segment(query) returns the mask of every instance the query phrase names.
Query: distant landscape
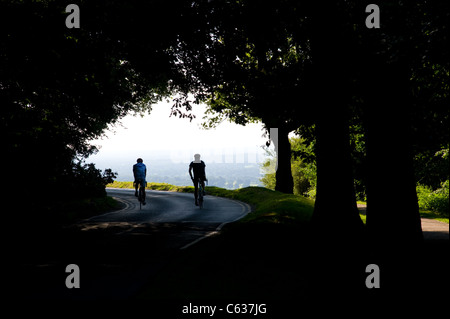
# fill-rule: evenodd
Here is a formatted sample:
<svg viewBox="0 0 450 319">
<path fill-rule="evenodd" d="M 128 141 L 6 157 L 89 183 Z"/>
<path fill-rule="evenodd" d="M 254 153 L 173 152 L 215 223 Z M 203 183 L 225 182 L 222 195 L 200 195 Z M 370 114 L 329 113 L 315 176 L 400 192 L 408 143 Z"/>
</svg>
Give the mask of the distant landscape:
<svg viewBox="0 0 450 319">
<path fill-rule="evenodd" d="M 262 186 L 260 179 L 262 175 L 260 160 L 251 162 L 246 157 L 244 163 L 236 163 L 236 159 L 233 163 L 226 163 L 208 162 L 205 157 L 206 168 L 206 172 L 208 180 L 208 185 L 220 187 L 227 189 L 234 189 L 252 186 Z M 145 154 L 141 154 L 147 167 L 147 181 L 157 183 L 167 183 L 180 186 L 191 185 L 192 183 L 189 176 L 188 169 L 190 161 L 186 160 L 180 161 L 175 161 L 163 156 L 156 158 Z M 132 165 L 136 162 L 136 156 L 123 155 L 114 157 L 109 156 L 107 157 L 94 156 L 86 161 L 95 163 L 96 167 L 102 170 L 110 168 L 117 173 L 117 181 L 133 181 Z"/>
</svg>

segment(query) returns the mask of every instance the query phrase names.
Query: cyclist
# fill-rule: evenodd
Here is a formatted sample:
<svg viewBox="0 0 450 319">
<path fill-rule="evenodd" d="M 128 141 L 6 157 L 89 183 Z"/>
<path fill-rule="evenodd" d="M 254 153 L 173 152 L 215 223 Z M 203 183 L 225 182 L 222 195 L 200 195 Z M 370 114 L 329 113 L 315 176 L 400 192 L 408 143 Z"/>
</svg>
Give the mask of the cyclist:
<svg viewBox="0 0 450 319">
<path fill-rule="evenodd" d="M 138 197 L 138 190 L 140 183 L 144 187 L 146 187 L 146 175 L 147 171 L 146 166 L 143 162 L 142 158 L 137 158 L 137 163 L 133 165 L 133 171 L 135 182 L 134 180 L 135 190 L 135 196 Z M 144 200 L 143 204 L 145 205 L 146 204 L 145 199 Z"/>
<path fill-rule="evenodd" d="M 200 159 L 200 154 L 195 154 L 194 157 L 195 160 L 190 163 L 189 168 L 189 174 L 194 184 L 195 190 L 194 194 L 195 198 L 195 205 L 198 206 L 198 199 L 197 201 L 198 195 L 198 182 L 200 181 L 201 184 L 204 191 L 206 178 L 205 167 L 206 167 L 205 163 L 201 160 Z M 192 170 L 194 174 L 192 176 Z M 203 190 L 203 194 L 204 196 L 204 192 Z"/>
</svg>

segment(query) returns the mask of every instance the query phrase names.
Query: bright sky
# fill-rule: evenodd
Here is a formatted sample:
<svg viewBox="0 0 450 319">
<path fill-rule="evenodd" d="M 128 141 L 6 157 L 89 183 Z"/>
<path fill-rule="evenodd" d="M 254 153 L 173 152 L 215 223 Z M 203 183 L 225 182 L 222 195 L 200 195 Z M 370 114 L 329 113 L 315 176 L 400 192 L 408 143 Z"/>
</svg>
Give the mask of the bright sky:
<svg viewBox="0 0 450 319">
<path fill-rule="evenodd" d="M 261 123 L 243 126 L 225 121 L 219 125 L 216 129 L 206 130 L 200 127 L 206 106 L 202 105 L 193 105 L 193 113 L 197 116 L 191 123 L 188 118 L 169 117 L 172 103 L 161 102 L 153 106 L 151 114 L 144 117 L 129 115 L 121 120 L 122 125 L 111 126 L 105 137 L 92 141 L 92 144 L 99 146 L 100 150 L 98 154 L 92 156 L 87 160 L 94 163 L 112 157 L 123 157 L 127 155 L 135 157 L 146 156 L 141 154 L 151 154 L 156 157 L 161 156 L 168 157 L 173 162 L 191 162 L 195 153 L 200 153 L 203 159 L 209 162 L 225 163 L 242 162 L 262 162 L 264 152 L 260 146 L 266 143 L 266 138 L 262 136 L 264 132 Z M 246 154 L 244 159 L 242 154 Z"/>
</svg>

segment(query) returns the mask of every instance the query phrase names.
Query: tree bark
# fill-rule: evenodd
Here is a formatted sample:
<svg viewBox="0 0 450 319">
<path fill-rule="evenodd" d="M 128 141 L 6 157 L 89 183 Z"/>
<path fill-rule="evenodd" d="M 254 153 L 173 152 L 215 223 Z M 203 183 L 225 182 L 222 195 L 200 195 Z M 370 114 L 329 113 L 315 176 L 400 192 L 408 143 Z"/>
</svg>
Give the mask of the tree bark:
<svg viewBox="0 0 450 319">
<path fill-rule="evenodd" d="M 423 239 L 414 175 L 411 134 L 410 105 L 410 94 L 408 90 L 408 77 L 404 67 L 398 65 L 389 65 L 384 62 L 377 62 L 370 67 L 369 78 L 367 85 L 365 112 L 366 140 L 368 164 L 367 179 L 367 225 L 369 233 L 376 243 L 412 243 L 419 242 Z"/>
<path fill-rule="evenodd" d="M 293 194 L 293 189 L 294 185 L 291 167 L 291 148 L 289 138 L 289 131 L 280 126 L 278 129 L 278 134 L 277 138 L 274 138 L 273 141 L 275 145 L 277 159 L 276 174 L 276 181 L 275 190 L 278 191 L 290 194 Z"/>
<path fill-rule="evenodd" d="M 335 108 L 334 111 L 330 110 L 325 116 L 317 121 L 316 126 L 316 136 L 317 140 L 316 151 L 317 175 L 317 192 L 312 222 L 322 226 L 328 231 L 337 232 L 351 236 L 361 232 L 363 225 L 357 208 L 350 152 L 350 148 L 348 124 L 345 111 Z"/>
<path fill-rule="evenodd" d="M 322 234 L 329 234 L 328 238 L 354 238 L 355 234 L 360 234 L 363 228 L 356 204 L 351 158 L 348 121 L 351 92 L 349 92 L 350 78 L 347 68 L 350 62 L 350 53 L 348 49 L 348 31 L 338 19 L 343 19 L 342 15 L 337 15 L 338 5 L 324 5 L 315 4 L 313 13 L 314 25 L 314 36 L 312 40 L 313 60 L 315 71 L 315 90 L 317 110 L 316 133 L 317 192 L 312 222 L 320 228 Z"/>
</svg>

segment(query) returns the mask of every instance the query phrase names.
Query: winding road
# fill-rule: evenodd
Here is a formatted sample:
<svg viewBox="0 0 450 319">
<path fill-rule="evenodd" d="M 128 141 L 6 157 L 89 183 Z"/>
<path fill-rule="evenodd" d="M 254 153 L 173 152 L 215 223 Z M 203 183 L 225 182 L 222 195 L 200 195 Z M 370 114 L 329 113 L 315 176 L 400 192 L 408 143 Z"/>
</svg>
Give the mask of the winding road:
<svg viewBox="0 0 450 319">
<path fill-rule="evenodd" d="M 88 218 L 66 228 L 59 237 L 52 239 L 52 244 L 46 246 L 45 257 L 40 251 L 38 256 L 29 258 L 42 260 L 39 264 L 27 267 L 25 272 L 31 276 L 20 278 L 28 288 L 24 291 L 18 291 L 21 297 L 36 299 L 80 299 L 84 300 L 113 299 L 121 299 L 131 297 L 154 276 L 181 250 L 193 245 L 203 239 L 216 233 L 226 224 L 244 217 L 251 209 L 248 204 L 233 200 L 206 195 L 203 210 L 194 205 L 194 194 L 156 191 L 147 191 L 147 204 L 140 209 L 138 200 L 134 195 L 134 190 L 126 189 L 107 189 L 107 193 L 122 203 L 123 209 Z M 68 289 L 65 284 L 65 267 L 70 264 L 77 264 L 80 269 L 80 289 Z"/>
<path fill-rule="evenodd" d="M 175 222 L 192 223 L 209 223 L 218 227 L 223 224 L 231 222 L 239 219 L 246 215 L 250 210 L 249 205 L 244 203 L 228 199 L 210 196 L 205 196 L 204 207 L 200 209 L 194 205 L 194 201 L 193 194 L 158 191 L 146 191 L 147 197 L 147 204 L 140 209 L 138 201 L 134 194 L 134 190 L 126 189 L 113 189 L 111 188 L 107 190 L 108 195 L 113 197 L 125 204 L 125 208 L 121 210 L 88 219 L 87 222 L 121 222 L 144 223 L 150 222 L 157 223 Z"/>
<path fill-rule="evenodd" d="M 134 194 L 134 190 L 126 189 L 107 189 L 108 194 L 122 203 L 122 209 L 89 218 L 64 228 L 60 233 L 47 235 L 48 241 L 42 239 L 26 243 L 27 251 L 17 250 L 22 260 L 14 275 L 9 275 L 14 282 L 10 291 L 15 297 L 27 299 L 52 299 L 77 300 L 122 299 L 134 296 L 142 286 L 147 284 L 182 250 L 195 244 L 205 238 L 215 234 L 226 224 L 237 220 L 249 213 L 251 209 L 248 204 L 233 200 L 211 196 L 205 196 L 204 208 L 200 209 L 194 205 L 193 194 L 156 191 L 147 191 L 147 204 L 140 209 L 138 201 Z M 422 219 L 425 239 L 448 239 L 448 224 Z M 68 289 L 65 284 L 67 275 L 66 268 L 70 263 L 80 266 L 80 289 Z"/>
<path fill-rule="evenodd" d="M 251 209 L 248 204 L 233 200 L 211 196 L 205 196 L 204 204 L 202 209 L 194 205 L 193 194 L 161 191 L 146 191 L 146 197 L 147 205 L 139 207 L 139 203 L 134 194 L 134 190 L 128 189 L 118 189 L 108 188 L 107 194 L 120 201 L 125 206 L 120 210 L 87 219 L 77 225 L 84 230 L 89 230 L 97 228 L 116 228 L 118 234 L 131 233 L 143 233 L 159 232 L 173 227 L 176 238 L 166 245 L 171 247 L 178 246 L 183 249 L 218 231 L 226 224 L 237 220 L 245 216 Z"/>
</svg>

